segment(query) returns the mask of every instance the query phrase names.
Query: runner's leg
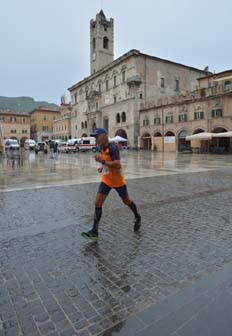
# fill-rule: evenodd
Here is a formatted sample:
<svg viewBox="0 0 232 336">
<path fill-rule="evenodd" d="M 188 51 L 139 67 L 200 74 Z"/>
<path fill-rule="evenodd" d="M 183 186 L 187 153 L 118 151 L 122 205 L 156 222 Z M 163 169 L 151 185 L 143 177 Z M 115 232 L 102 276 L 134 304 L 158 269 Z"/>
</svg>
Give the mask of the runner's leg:
<svg viewBox="0 0 232 336">
<path fill-rule="evenodd" d="M 99 224 L 102 214 L 102 207 L 106 198 L 107 198 L 108 194 L 98 193 L 97 192 L 95 203 L 95 210 L 94 217 L 93 232 L 97 234 L 98 232 L 98 228 Z"/>
<path fill-rule="evenodd" d="M 121 187 L 115 188 L 122 200 L 124 204 L 126 204 L 132 211 L 135 217 L 134 224 L 134 231 L 138 231 L 141 225 L 141 217 L 137 210 L 137 206 L 136 205 L 130 198 L 127 190 L 127 186 L 126 185 Z"/>
</svg>

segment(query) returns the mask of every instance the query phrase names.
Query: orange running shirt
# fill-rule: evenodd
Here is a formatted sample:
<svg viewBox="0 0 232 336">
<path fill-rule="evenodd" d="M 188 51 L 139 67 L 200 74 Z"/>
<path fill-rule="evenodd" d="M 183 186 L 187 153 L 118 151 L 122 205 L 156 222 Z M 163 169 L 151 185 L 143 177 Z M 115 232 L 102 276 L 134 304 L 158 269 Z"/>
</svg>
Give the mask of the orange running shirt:
<svg viewBox="0 0 232 336">
<path fill-rule="evenodd" d="M 120 187 L 126 185 L 126 183 L 123 172 L 122 171 L 121 165 L 120 164 L 120 168 L 110 167 L 106 165 L 103 165 L 103 169 L 102 182 L 112 188 L 116 187 Z M 118 148 L 115 144 L 109 143 L 109 144 L 105 150 L 101 150 L 101 156 L 103 160 L 107 161 L 111 161 L 120 160 L 120 156 Z"/>
</svg>

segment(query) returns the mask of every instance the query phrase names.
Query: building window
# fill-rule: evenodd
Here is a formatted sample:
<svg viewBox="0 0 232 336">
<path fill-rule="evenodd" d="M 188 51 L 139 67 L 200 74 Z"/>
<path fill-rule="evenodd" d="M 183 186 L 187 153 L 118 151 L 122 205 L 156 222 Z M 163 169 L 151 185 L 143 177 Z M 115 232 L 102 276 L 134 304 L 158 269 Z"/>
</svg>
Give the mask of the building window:
<svg viewBox="0 0 232 336">
<path fill-rule="evenodd" d="M 17 120 L 17 118 L 15 117 L 11 117 L 10 120 L 12 122 L 16 122 Z"/>
<path fill-rule="evenodd" d="M 107 31 L 107 25 L 104 25 L 104 31 L 108 32 Z"/>
<path fill-rule="evenodd" d="M 125 83 L 126 81 L 126 74 L 125 69 L 122 73 L 122 82 Z"/>
<path fill-rule="evenodd" d="M 126 113 L 124 112 L 122 112 L 122 122 L 126 122 Z"/>
<path fill-rule="evenodd" d="M 177 78 L 175 81 L 175 86 L 174 90 L 177 92 L 179 92 L 180 88 L 179 87 L 179 81 Z"/>
<path fill-rule="evenodd" d="M 166 116 L 166 123 L 168 124 L 173 123 L 173 116 Z"/>
<path fill-rule="evenodd" d="M 17 133 L 16 129 L 11 129 L 11 133 Z"/>
<path fill-rule="evenodd" d="M 95 51 L 96 47 L 96 40 L 97 39 L 93 38 L 93 48 Z"/>
<path fill-rule="evenodd" d="M 149 119 L 147 118 L 146 117 L 143 121 L 143 126 L 146 126 L 144 127 L 149 126 Z"/>
<path fill-rule="evenodd" d="M 85 121 L 85 128 L 87 128 L 87 121 Z"/>
<path fill-rule="evenodd" d="M 108 49 L 109 47 L 109 39 L 105 36 L 103 39 L 103 47 L 104 49 Z"/>
<path fill-rule="evenodd" d="M 140 99 L 143 99 L 143 94 L 140 94 Z"/>
<path fill-rule="evenodd" d="M 56 120 L 56 116 L 53 116 L 53 121 Z"/>
<path fill-rule="evenodd" d="M 224 85 L 224 89 L 225 93 L 226 91 L 230 91 L 231 87 L 231 81 L 226 81 Z"/>
<path fill-rule="evenodd" d="M 27 129 L 23 129 L 22 132 L 23 134 L 27 134 Z"/>
<path fill-rule="evenodd" d="M 206 95 L 206 89 L 205 88 L 201 88 L 200 91 L 200 95 L 201 97 L 205 97 Z"/>
<path fill-rule="evenodd" d="M 5 121 L 5 117 L 4 116 L 0 116 L 0 121 L 4 122 Z"/>
<path fill-rule="evenodd" d="M 117 76 L 115 74 L 113 81 L 114 79 L 114 87 L 116 87 L 117 83 Z"/>
<path fill-rule="evenodd" d="M 44 121 L 48 120 L 47 119 L 47 115 L 44 115 L 43 118 Z"/>
<path fill-rule="evenodd" d="M 109 89 L 109 80 L 106 80 L 106 91 L 110 90 Z"/>
<path fill-rule="evenodd" d="M 157 118 L 154 118 L 154 123 L 155 125 L 159 125 L 161 123 L 161 119 L 159 117 L 155 117 Z"/>
<path fill-rule="evenodd" d="M 76 105 L 77 103 L 77 93 L 75 93 L 74 96 L 74 101 Z"/>
<path fill-rule="evenodd" d="M 75 130 L 77 130 L 77 125 L 75 125 Z"/>
<path fill-rule="evenodd" d="M 221 109 L 215 109 L 211 111 L 211 116 L 212 118 L 216 118 L 223 117 L 223 110 Z"/>
<path fill-rule="evenodd" d="M 202 112 L 194 112 L 194 120 L 203 119 L 204 119 L 204 112 L 200 111 Z"/>
<path fill-rule="evenodd" d="M 48 126 L 42 126 L 42 130 L 45 132 L 48 132 Z"/>
<path fill-rule="evenodd" d="M 183 114 L 179 115 L 179 122 L 183 122 L 187 121 L 187 114 Z"/>
<path fill-rule="evenodd" d="M 117 101 L 117 99 L 115 95 L 114 97 L 114 103 L 118 102 Z"/>
<path fill-rule="evenodd" d="M 26 122 L 26 118 L 23 118 L 22 121 L 24 125 Z"/>
<path fill-rule="evenodd" d="M 99 83 L 98 88 L 99 93 L 101 93 L 101 83 Z"/>
<path fill-rule="evenodd" d="M 84 129 L 84 122 L 81 122 L 81 128 Z"/>
<path fill-rule="evenodd" d="M 120 123 L 120 113 L 117 113 L 116 116 L 116 123 Z"/>
<path fill-rule="evenodd" d="M 96 110 L 98 110 L 98 102 L 96 102 Z"/>
<path fill-rule="evenodd" d="M 165 78 L 163 77 L 161 78 L 160 87 L 163 88 L 165 87 Z"/>
</svg>

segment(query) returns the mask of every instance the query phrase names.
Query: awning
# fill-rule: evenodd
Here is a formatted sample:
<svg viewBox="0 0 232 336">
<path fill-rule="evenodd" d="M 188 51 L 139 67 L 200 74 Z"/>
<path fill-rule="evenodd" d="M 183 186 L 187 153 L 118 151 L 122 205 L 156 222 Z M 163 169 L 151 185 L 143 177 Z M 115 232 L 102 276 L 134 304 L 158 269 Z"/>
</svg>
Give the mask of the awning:
<svg viewBox="0 0 232 336">
<path fill-rule="evenodd" d="M 216 133 L 212 133 L 212 137 L 232 137 L 232 131 L 227 131 L 229 132 Z"/>
<path fill-rule="evenodd" d="M 117 135 L 118 136 L 114 136 L 116 137 L 110 139 L 110 142 L 127 142 L 128 140 L 128 139 L 121 137 Z"/>
<path fill-rule="evenodd" d="M 194 140 L 210 140 L 212 137 L 212 133 L 204 132 L 200 132 L 202 133 L 198 133 L 193 135 L 188 136 L 185 138 L 187 141 Z"/>
<path fill-rule="evenodd" d="M 203 132 L 192 135 L 185 138 L 187 141 L 194 140 L 211 140 L 212 138 L 223 137 L 232 137 L 232 131 L 227 131 L 229 132 L 215 133 Z"/>
</svg>

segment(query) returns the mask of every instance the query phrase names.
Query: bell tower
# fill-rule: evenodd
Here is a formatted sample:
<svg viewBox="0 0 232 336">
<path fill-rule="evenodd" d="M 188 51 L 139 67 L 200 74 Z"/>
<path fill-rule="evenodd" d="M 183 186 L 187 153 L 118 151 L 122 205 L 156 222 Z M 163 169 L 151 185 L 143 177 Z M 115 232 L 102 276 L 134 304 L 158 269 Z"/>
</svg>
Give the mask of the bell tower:
<svg viewBox="0 0 232 336">
<path fill-rule="evenodd" d="M 107 20 L 107 19 L 102 9 L 96 16 L 96 20 L 91 19 L 90 24 L 90 54 L 91 74 L 96 72 L 113 61 L 114 57 L 114 19 Z"/>
</svg>

